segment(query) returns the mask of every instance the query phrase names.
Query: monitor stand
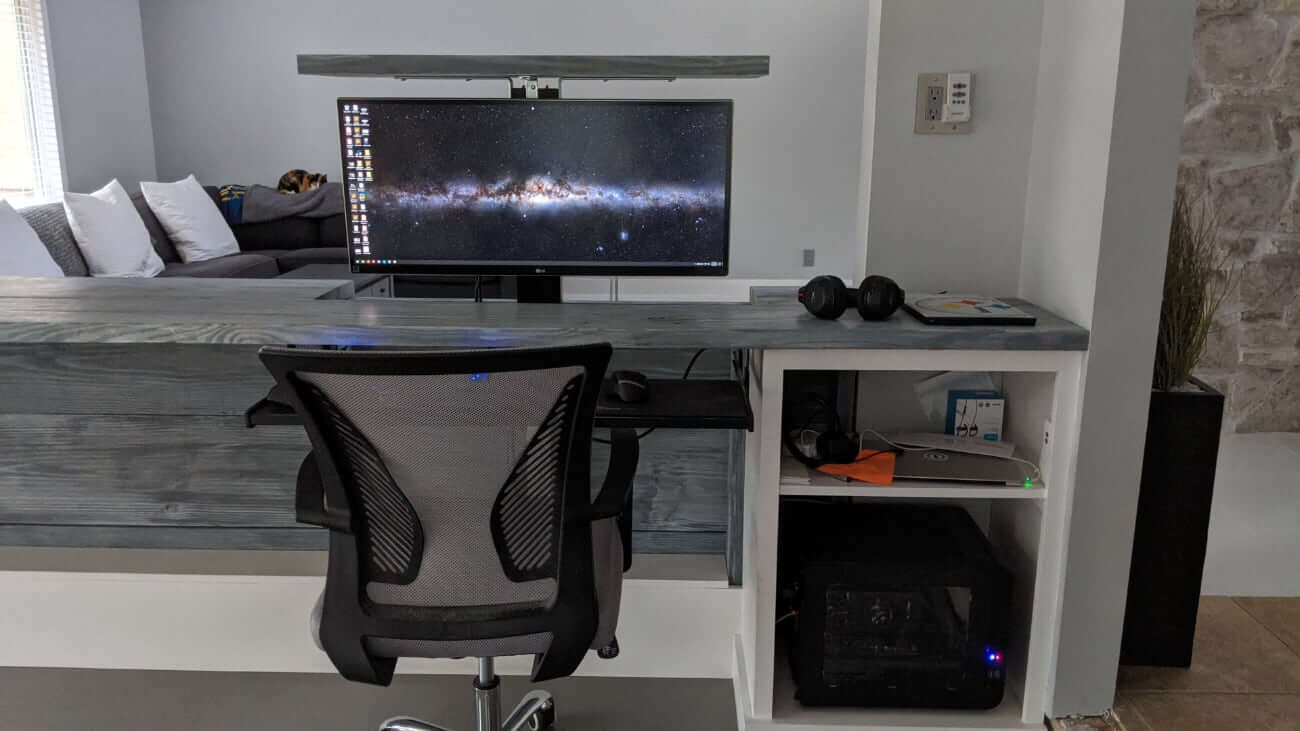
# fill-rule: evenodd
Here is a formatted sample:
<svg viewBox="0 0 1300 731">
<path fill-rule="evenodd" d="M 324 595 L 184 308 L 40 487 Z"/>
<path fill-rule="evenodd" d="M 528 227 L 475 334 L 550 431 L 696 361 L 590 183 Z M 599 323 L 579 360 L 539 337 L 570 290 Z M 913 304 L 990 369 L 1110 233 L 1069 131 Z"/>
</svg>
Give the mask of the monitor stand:
<svg viewBox="0 0 1300 731">
<path fill-rule="evenodd" d="M 518 276 L 516 284 L 516 300 L 521 303 L 558 303 L 562 302 L 561 281 L 560 276 Z M 538 98 L 547 99 L 557 99 L 561 96 L 557 79 L 554 86 L 540 84 L 536 76 L 523 76 L 511 79 L 511 98 L 516 99 Z"/>
<path fill-rule="evenodd" d="M 562 299 L 561 276 L 518 276 L 516 280 L 516 298 L 519 303 L 560 303 Z"/>
</svg>

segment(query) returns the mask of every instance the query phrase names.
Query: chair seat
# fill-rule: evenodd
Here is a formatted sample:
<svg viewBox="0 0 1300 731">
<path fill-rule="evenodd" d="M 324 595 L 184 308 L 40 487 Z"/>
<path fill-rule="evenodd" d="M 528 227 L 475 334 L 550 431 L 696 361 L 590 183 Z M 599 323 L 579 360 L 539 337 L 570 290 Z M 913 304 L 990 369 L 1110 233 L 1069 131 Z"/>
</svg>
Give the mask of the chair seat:
<svg viewBox="0 0 1300 731">
<path fill-rule="evenodd" d="M 367 650 L 377 657 L 415 657 L 434 658 L 495 657 L 545 653 L 552 640 L 550 632 L 476 640 L 441 641 L 437 640 L 403 640 L 383 638 L 365 638 Z M 590 647 L 595 650 L 609 645 L 614 639 L 621 598 L 623 563 L 623 543 L 615 517 L 592 522 L 593 567 L 599 618 L 597 630 Z M 312 637 L 318 648 L 324 649 L 320 637 L 324 598 L 323 590 L 315 602 L 310 618 Z"/>
</svg>

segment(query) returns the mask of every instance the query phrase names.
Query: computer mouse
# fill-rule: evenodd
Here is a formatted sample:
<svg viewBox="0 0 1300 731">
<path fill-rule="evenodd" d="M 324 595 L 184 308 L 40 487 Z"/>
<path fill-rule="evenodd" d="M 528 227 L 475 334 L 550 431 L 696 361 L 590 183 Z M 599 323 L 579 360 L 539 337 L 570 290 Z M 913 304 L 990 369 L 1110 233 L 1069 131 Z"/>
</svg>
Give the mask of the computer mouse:
<svg viewBox="0 0 1300 731">
<path fill-rule="evenodd" d="M 626 403 L 636 403 L 644 401 L 649 395 L 648 381 L 644 374 L 634 371 L 620 370 L 612 373 L 615 383 L 615 394 L 618 399 Z"/>
</svg>

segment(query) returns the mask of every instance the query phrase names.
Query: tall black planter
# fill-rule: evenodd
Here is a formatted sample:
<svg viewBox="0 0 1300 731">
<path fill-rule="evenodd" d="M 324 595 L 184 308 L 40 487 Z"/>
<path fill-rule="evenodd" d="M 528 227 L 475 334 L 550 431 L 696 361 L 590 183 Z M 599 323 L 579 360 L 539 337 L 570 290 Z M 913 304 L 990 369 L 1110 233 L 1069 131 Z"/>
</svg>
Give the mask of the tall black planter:
<svg viewBox="0 0 1300 731">
<path fill-rule="evenodd" d="M 1225 396 L 1195 378 L 1191 381 L 1200 391 L 1153 391 L 1150 404 L 1120 660 L 1124 664 L 1187 667 L 1191 664 L 1194 631 L 1197 615 Z"/>
</svg>

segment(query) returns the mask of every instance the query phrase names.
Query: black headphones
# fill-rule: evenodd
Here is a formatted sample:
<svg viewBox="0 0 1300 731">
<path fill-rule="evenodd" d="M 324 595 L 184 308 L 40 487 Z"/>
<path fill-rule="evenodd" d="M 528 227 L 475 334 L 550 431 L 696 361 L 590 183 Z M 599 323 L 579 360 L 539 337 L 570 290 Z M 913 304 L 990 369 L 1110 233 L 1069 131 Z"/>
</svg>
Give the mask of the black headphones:
<svg viewBox="0 0 1300 731">
<path fill-rule="evenodd" d="M 835 430 L 817 435 L 815 443 L 815 457 L 806 456 L 789 433 L 783 433 L 783 439 L 786 447 L 791 456 L 804 465 L 814 469 L 824 464 L 849 464 L 855 461 L 859 452 L 859 442 L 836 428 Z"/>
<path fill-rule="evenodd" d="M 814 455 L 809 456 L 796 444 L 791 432 L 783 427 L 782 435 L 785 446 L 790 455 L 803 464 L 814 469 L 828 463 L 847 464 L 855 461 L 859 452 L 858 440 L 845 433 L 840 423 L 839 415 L 825 399 L 813 392 L 805 392 L 795 398 L 809 398 L 820 405 L 805 424 L 807 426 L 818 416 L 828 413 L 832 421 L 830 428 L 816 437 Z M 798 433 L 802 436 L 804 429 L 800 429 Z"/>
<path fill-rule="evenodd" d="M 831 275 L 818 275 L 798 290 L 798 299 L 812 315 L 824 319 L 835 319 L 841 316 L 849 306 L 854 306 L 864 320 L 883 320 L 893 314 L 904 302 L 904 292 L 893 280 L 883 276 L 873 275 L 867 277 L 857 289 L 848 288 L 839 277 Z"/>
</svg>

